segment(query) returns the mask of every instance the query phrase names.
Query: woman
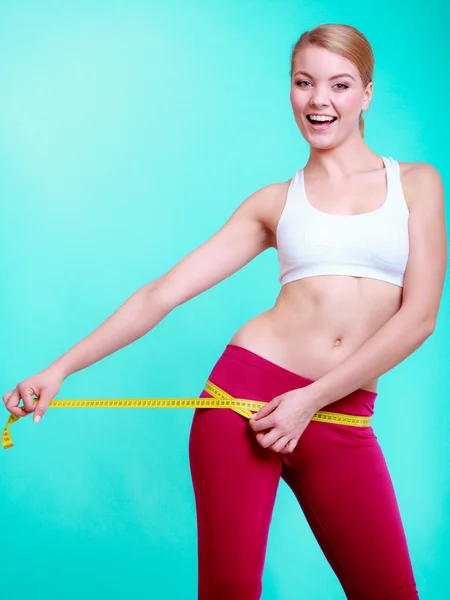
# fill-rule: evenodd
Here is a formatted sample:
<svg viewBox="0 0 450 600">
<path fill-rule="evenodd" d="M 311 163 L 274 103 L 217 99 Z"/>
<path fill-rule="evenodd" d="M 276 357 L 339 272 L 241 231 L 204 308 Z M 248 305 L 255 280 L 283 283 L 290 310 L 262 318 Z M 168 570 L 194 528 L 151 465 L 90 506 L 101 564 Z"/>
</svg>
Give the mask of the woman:
<svg viewBox="0 0 450 600">
<path fill-rule="evenodd" d="M 232 396 L 268 402 L 250 421 L 230 409 L 196 409 L 193 418 L 189 449 L 198 520 L 199 600 L 253 600 L 259 598 L 270 521 L 280 477 L 293 489 L 316 538 L 349 599 L 358 600 L 418 597 L 405 535 L 388 469 L 369 420 L 374 411 L 378 377 L 403 360 L 422 344 L 434 329 L 446 271 L 447 252 L 442 181 L 437 171 L 427 163 L 400 163 L 377 155 L 365 145 L 362 112 L 368 109 L 372 96 L 373 52 L 366 38 L 355 28 L 344 25 L 323 25 L 304 33 L 293 48 L 291 67 L 291 101 L 297 125 L 310 147 L 309 161 L 291 180 L 266 186 L 245 199 L 222 228 L 160 278 L 141 288 L 98 328 L 42 372 L 26 380 L 3 397 L 8 411 L 21 416 L 34 412 L 38 421 L 68 375 L 84 368 L 144 335 L 173 309 L 233 274 L 269 247 L 279 250 L 281 291 L 273 308 L 248 321 L 232 338 L 209 375 L 211 382 Z M 338 416 L 355 415 L 359 425 L 312 419 L 322 408 Z M 41 399 L 36 407 L 32 400 L 33 393 Z"/>
</svg>

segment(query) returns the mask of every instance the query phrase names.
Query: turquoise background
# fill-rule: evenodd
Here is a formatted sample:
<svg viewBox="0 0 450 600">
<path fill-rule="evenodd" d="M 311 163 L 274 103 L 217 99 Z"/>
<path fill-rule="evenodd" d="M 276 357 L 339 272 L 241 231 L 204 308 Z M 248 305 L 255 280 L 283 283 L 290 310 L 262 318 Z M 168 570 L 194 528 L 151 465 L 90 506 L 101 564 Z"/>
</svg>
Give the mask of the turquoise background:
<svg viewBox="0 0 450 600">
<path fill-rule="evenodd" d="M 355 1 L 331 2 L 223 0 L 159 1 L 11 1 L 0 4 L 0 119 L 1 335 L 0 395 L 52 362 L 101 323 L 138 288 L 161 275 L 217 231 L 245 197 L 266 184 L 287 179 L 306 162 L 309 150 L 295 123 L 289 101 L 290 50 L 302 32 L 324 22 L 346 23 L 361 29 L 372 44 L 376 59 L 373 102 L 366 116 L 366 141 L 373 151 L 400 161 L 427 161 L 436 167 L 449 186 L 447 99 L 450 93 L 448 70 L 448 5 L 429 1 L 426 6 L 380 0 L 375 9 Z M 39 600 L 113 598 L 195 598 L 197 580 L 195 507 L 188 462 L 188 439 L 193 410 L 49 411 L 38 426 L 29 417 L 12 426 L 15 447 L 0 455 L 2 557 L 0 567 L 3 597 Z M 421 599 L 441 599 L 448 590 L 447 567 L 450 501 L 447 378 L 450 325 L 446 287 L 436 331 L 415 354 L 382 378 L 373 423 L 394 480 Z M 274 305 L 279 289 L 277 256 L 274 250 L 261 255 L 235 275 L 172 312 L 144 338 L 65 380 L 59 398 L 198 396 L 213 366 L 235 331 L 250 318 Z M 270 532 L 264 580 L 263 600 L 336 600 L 344 598 L 339 582 L 322 554 L 290 489 L 281 481 Z"/>
</svg>

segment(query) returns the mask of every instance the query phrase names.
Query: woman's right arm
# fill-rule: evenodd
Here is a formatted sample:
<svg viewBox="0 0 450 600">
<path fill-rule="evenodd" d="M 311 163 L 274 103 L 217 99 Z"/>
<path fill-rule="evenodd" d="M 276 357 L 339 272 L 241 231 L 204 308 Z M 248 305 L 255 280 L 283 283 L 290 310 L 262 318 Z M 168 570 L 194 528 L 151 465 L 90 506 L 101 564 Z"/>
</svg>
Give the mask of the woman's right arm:
<svg viewBox="0 0 450 600">
<path fill-rule="evenodd" d="M 6 407 L 11 413 L 22 416 L 32 412 L 42 416 L 51 400 L 57 393 L 63 380 L 73 373 L 87 367 L 140 338 L 152 329 L 174 308 L 215 285 L 240 269 L 272 244 L 272 234 L 267 226 L 274 205 L 286 191 L 286 183 L 277 183 L 263 187 L 242 202 L 223 226 L 209 239 L 181 260 L 164 275 L 140 288 L 98 327 L 40 373 L 21 382 L 12 390 L 3 396 Z M 35 404 L 32 398 L 33 394 L 40 398 L 39 404 Z M 18 407 L 22 398 L 25 410 Z"/>
</svg>

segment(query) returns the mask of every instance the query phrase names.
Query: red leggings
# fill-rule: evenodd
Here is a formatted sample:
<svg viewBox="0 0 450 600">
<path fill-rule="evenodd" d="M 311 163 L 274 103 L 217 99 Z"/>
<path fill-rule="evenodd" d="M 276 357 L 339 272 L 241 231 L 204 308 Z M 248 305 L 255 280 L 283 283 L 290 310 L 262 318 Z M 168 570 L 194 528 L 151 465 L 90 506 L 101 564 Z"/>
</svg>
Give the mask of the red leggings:
<svg viewBox="0 0 450 600">
<path fill-rule="evenodd" d="M 260 446 L 246 418 L 229 409 L 199 409 L 195 410 L 189 440 L 189 457 L 196 504 L 198 532 L 198 600 L 256 600 L 261 598 L 263 572 L 269 529 L 280 476 L 292 489 L 325 556 L 339 580 L 348 600 L 419 599 L 403 526 L 391 478 L 381 449 L 372 428 L 310 421 L 293 453 L 281 454 Z M 239 346 L 229 344 L 211 372 L 209 380 L 234 397 L 267 401 L 292 389 L 303 387 L 313 382 Z M 328 411 L 366 416 L 373 415 L 376 392 L 358 390 L 323 408 Z M 199 397 L 210 397 L 204 390 Z"/>
</svg>

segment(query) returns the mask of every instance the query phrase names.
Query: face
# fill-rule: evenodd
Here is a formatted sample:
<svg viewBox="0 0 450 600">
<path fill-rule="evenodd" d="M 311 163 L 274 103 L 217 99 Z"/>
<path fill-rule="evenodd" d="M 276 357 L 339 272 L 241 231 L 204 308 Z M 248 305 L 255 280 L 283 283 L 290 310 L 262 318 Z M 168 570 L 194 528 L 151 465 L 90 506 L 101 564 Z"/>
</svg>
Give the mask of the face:
<svg viewBox="0 0 450 600">
<path fill-rule="evenodd" d="M 350 136 L 359 135 L 359 116 L 361 111 L 369 107 L 372 94 L 372 82 L 364 89 L 360 75 L 355 65 L 343 57 L 318 46 L 307 46 L 297 52 L 294 63 L 290 96 L 295 119 L 305 140 L 312 146 L 322 149 L 335 147 Z M 310 121 L 310 115 L 323 115 L 335 117 L 332 123 L 328 121 Z"/>
</svg>

